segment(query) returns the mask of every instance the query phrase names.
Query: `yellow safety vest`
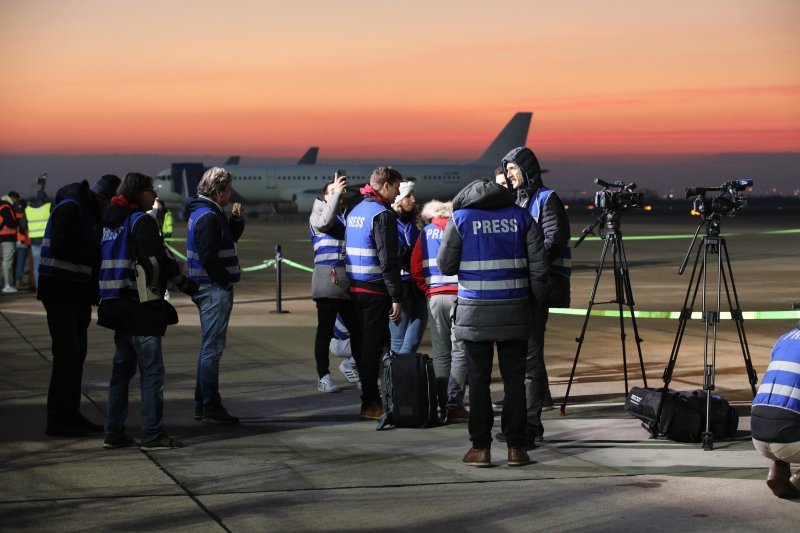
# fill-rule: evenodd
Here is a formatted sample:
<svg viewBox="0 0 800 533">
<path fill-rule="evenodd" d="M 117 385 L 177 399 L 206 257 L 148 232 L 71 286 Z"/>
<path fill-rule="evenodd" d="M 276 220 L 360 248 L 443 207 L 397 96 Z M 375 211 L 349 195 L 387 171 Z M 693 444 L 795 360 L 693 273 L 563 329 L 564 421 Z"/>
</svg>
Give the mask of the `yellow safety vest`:
<svg viewBox="0 0 800 533">
<path fill-rule="evenodd" d="M 25 208 L 25 213 L 28 223 L 29 237 L 32 239 L 44 237 L 45 230 L 51 209 L 51 203 L 48 202 L 37 208 L 35 208 L 29 205 Z"/>
</svg>

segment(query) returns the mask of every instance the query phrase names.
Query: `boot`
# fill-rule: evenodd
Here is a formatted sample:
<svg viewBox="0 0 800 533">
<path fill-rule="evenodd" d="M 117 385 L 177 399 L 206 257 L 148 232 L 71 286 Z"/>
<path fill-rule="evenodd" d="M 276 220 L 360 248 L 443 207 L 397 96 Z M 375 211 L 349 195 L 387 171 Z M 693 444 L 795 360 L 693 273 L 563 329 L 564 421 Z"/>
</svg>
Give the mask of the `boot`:
<svg viewBox="0 0 800 533">
<path fill-rule="evenodd" d="M 791 473 L 789 464 L 783 461 L 773 461 L 772 465 L 770 466 L 766 482 L 768 486 L 772 491 L 774 495 L 780 498 L 794 498 L 800 496 L 800 490 L 792 482 L 790 478 Z"/>
</svg>

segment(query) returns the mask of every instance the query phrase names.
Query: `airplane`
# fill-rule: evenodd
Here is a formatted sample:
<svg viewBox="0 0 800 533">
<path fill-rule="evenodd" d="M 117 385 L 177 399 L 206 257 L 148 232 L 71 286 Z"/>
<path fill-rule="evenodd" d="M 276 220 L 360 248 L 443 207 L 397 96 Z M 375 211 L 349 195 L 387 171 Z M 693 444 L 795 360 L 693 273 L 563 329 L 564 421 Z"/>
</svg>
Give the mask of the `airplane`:
<svg viewBox="0 0 800 533">
<path fill-rule="evenodd" d="M 375 165 L 337 163 L 333 165 L 316 165 L 319 147 L 311 147 L 295 165 L 240 165 L 240 156 L 231 156 L 223 166 L 233 174 L 233 190 L 232 201 L 239 201 L 251 204 L 271 204 L 277 209 L 288 204 L 290 209 L 300 213 L 309 213 L 316 198 L 321 197 L 324 184 L 332 178 L 337 169 L 344 169 L 347 175 L 349 200 L 358 196 L 358 189 L 368 182 Z M 405 178 L 415 182 L 415 193 L 417 201 L 421 203 L 432 199 L 449 200 L 470 182 L 480 178 L 492 178 L 504 155 L 513 148 L 525 145 L 532 116 L 532 112 L 517 112 L 479 158 L 467 164 L 403 164 L 398 167 Z M 171 168 L 158 173 L 154 181 L 158 197 L 167 204 L 177 205 L 182 204 L 188 194 L 194 194 L 199 179 L 208 168 L 201 163 L 172 163 Z"/>
</svg>

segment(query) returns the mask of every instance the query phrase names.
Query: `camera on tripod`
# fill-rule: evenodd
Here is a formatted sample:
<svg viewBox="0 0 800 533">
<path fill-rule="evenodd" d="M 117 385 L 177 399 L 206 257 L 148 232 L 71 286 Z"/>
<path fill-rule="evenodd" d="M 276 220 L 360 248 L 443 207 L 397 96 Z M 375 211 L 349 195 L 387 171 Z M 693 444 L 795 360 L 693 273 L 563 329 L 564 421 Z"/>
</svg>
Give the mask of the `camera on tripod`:
<svg viewBox="0 0 800 533">
<path fill-rule="evenodd" d="M 693 205 L 693 209 L 704 218 L 716 215 L 717 216 L 728 214 L 734 216 L 742 208 L 746 205 L 746 198 L 740 193 L 753 185 L 753 179 L 743 179 L 739 180 L 730 180 L 718 187 L 695 187 L 686 189 L 686 199 L 694 197 Z M 712 198 L 707 198 L 705 193 L 721 191 L 719 195 Z"/>
<path fill-rule="evenodd" d="M 599 209 L 606 211 L 616 211 L 642 207 L 643 193 L 632 192 L 637 187 L 635 183 L 626 184 L 621 181 L 617 181 L 609 183 L 601 179 L 595 179 L 594 183 L 604 186 L 602 190 L 596 192 L 594 204 Z"/>
</svg>

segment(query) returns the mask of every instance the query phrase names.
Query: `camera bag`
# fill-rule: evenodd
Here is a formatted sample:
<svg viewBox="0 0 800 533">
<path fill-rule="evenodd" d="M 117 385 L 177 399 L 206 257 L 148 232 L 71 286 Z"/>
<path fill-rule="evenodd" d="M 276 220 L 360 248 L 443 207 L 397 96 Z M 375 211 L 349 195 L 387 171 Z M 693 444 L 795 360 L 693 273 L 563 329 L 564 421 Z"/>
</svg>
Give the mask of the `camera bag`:
<svg viewBox="0 0 800 533">
<path fill-rule="evenodd" d="M 381 388 L 384 413 L 378 423 L 378 430 L 390 427 L 404 427 L 417 428 L 428 427 L 437 423 L 437 405 L 435 387 L 435 377 L 431 358 L 425 354 L 397 354 L 391 351 L 383 357 L 381 367 Z"/>
<path fill-rule="evenodd" d="M 709 409 L 709 418 L 710 422 L 709 427 L 715 438 L 729 438 L 734 436 L 738 428 L 739 417 L 734 408 L 730 406 L 729 402 L 717 394 L 711 394 Z M 703 388 L 689 392 L 680 392 L 679 394 L 686 400 L 690 407 L 700 413 L 703 420 L 703 428 L 705 428 L 706 402 L 707 393 Z"/>
<path fill-rule="evenodd" d="M 663 435 L 676 442 L 700 442 L 704 426 L 703 418 L 699 412 L 690 405 L 689 401 L 680 393 L 670 389 L 665 390 L 647 387 L 632 387 L 625 402 L 625 412 L 643 421 L 642 426 L 655 437 Z M 663 395 L 663 404 L 658 422 L 656 424 L 656 417 Z"/>
</svg>

